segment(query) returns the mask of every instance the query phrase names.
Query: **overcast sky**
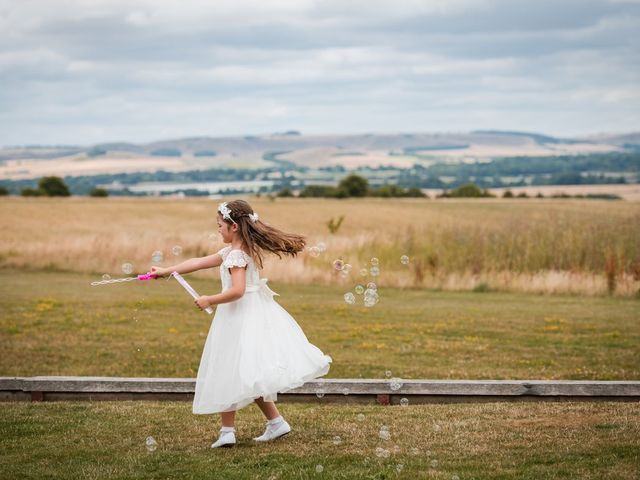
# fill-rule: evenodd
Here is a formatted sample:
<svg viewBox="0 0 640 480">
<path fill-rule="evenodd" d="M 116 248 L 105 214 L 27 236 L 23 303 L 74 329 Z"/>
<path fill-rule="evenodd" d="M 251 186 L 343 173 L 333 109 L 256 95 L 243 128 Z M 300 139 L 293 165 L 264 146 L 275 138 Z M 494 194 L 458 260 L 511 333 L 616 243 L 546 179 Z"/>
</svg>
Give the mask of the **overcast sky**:
<svg viewBox="0 0 640 480">
<path fill-rule="evenodd" d="M 606 0 L 389 0 L 195 0 L 0 0 L 0 145 L 39 144 L 89 144 L 111 141 L 143 142 L 180 137 L 264 134 L 292 129 L 308 133 L 356 133 L 443 132 L 495 129 L 533 131 L 560 136 L 640 130 L 640 1 Z"/>
</svg>

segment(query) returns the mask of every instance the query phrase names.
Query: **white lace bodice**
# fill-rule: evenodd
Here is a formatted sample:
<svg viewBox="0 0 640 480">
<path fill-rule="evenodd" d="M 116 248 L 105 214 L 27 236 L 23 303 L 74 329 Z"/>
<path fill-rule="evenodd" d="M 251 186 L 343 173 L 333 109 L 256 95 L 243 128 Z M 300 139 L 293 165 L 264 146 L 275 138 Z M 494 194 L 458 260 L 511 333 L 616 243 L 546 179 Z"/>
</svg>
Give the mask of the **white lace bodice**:
<svg viewBox="0 0 640 480">
<path fill-rule="evenodd" d="M 228 268 L 237 267 L 247 267 L 246 272 L 246 290 L 252 290 L 257 289 L 261 284 L 258 270 L 253 260 L 250 255 L 243 251 L 238 249 L 232 249 L 229 245 L 216 252 L 221 256 L 223 261 L 220 267 L 220 272 L 223 291 L 231 287 L 232 283 L 231 274 Z"/>
</svg>

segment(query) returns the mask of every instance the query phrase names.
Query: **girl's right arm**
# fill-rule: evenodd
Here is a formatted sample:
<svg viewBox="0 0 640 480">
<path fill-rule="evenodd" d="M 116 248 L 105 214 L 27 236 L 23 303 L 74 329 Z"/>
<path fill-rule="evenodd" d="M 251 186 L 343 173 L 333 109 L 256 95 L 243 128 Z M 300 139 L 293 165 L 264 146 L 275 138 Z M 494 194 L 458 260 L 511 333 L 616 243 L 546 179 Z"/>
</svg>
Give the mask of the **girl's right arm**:
<svg viewBox="0 0 640 480">
<path fill-rule="evenodd" d="M 220 266 L 222 263 L 222 257 L 217 253 L 205 257 L 193 258 L 190 259 L 173 266 L 167 267 L 162 267 L 152 266 L 149 272 L 159 278 L 167 276 L 174 272 L 178 272 L 180 274 L 190 273 L 198 270 Z"/>
</svg>

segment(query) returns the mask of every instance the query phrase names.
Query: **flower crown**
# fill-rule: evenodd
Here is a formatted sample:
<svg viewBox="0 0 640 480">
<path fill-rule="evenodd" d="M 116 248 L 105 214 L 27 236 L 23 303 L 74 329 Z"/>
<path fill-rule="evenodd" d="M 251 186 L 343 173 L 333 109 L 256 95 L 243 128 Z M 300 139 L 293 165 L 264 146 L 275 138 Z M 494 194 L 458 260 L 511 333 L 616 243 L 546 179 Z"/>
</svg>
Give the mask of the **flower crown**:
<svg viewBox="0 0 640 480">
<path fill-rule="evenodd" d="M 227 202 L 224 202 L 219 204 L 218 208 L 218 212 L 223 216 L 223 219 L 227 219 L 233 223 L 237 224 L 231 216 L 231 209 L 228 207 Z M 248 214 L 248 216 L 254 224 L 258 219 L 259 218 L 258 214 L 254 212 L 255 213 Z"/>
</svg>

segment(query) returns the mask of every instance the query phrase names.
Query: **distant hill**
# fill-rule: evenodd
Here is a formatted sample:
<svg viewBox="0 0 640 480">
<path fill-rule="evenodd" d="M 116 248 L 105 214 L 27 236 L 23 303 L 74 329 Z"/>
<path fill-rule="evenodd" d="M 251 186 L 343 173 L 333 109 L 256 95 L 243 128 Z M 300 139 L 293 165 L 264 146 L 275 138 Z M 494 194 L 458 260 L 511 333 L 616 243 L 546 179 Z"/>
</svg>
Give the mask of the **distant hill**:
<svg viewBox="0 0 640 480">
<path fill-rule="evenodd" d="M 563 138 L 528 132 L 489 130 L 478 130 L 466 133 L 412 133 L 344 135 L 307 135 L 294 130 L 269 135 L 226 137 L 194 137 L 164 140 L 142 144 L 126 142 L 111 142 L 85 146 L 17 146 L 0 148 L 0 178 L 12 179 L 33 178 L 44 175 L 85 175 L 157 170 L 180 171 L 216 168 L 264 168 L 268 166 L 292 164 L 312 168 L 331 168 L 340 166 L 349 169 L 361 166 L 385 166 L 405 168 L 414 164 L 428 165 L 437 162 L 480 162 L 503 157 L 534 157 L 637 150 L 640 146 L 640 133 L 601 135 L 579 138 Z"/>
</svg>

